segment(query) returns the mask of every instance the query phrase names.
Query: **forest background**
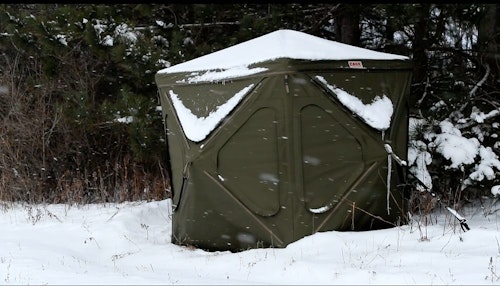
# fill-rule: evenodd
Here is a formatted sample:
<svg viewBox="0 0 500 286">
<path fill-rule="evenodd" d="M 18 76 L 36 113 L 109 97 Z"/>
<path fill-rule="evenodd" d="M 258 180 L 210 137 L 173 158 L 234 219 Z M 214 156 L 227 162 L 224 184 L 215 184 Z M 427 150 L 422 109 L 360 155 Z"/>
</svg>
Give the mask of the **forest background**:
<svg viewBox="0 0 500 286">
<path fill-rule="evenodd" d="M 500 107 L 499 78 L 500 6 L 495 4 L 238 4 L 0 4 L 0 201 L 17 201 L 33 203 L 83 203 L 161 200 L 170 197 L 168 155 L 154 75 L 159 70 L 239 43 L 279 29 L 293 29 L 331 40 L 379 51 L 409 56 L 414 62 L 410 101 L 411 115 L 421 122 L 409 141 L 426 156 L 426 167 L 436 193 L 456 205 L 468 200 L 492 195 L 491 188 L 500 184 L 499 167 L 492 163 L 489 167 L 492 172 L 477 176 L 478 166 L 483 162 L 479 153 L 470 163 L 455 166 L 427 134 L 443 132 L 439 125 L 444 121 L 451 122 L 462 138 L 472 139 L 498 158 L 500 144 L 498 140 Z M 421 204 L 428 199 L 418 199 L 415 204 Z"/>
</svg>

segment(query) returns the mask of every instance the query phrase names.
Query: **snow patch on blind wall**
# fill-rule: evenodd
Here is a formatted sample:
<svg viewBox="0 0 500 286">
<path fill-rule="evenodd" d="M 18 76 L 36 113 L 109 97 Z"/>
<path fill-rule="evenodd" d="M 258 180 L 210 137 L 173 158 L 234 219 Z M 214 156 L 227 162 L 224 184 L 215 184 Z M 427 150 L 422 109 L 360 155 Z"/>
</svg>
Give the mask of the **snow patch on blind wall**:
<svg viewBox="0 0 500 286">
<path fill-rule="evenodd" d="M 389 128 L 390 126 L 392 115 L 394 110 L 392 102 L 386 95 L 381 96 L 376 96 L 371 103 L 365 104 L 358 98 L 333 85 L 331 85 L 321 76 L 315 76 L 319 81 L 326 85 L 326 87 L 334 93 L 339 101 L 350 110 L 361 118 L 368 125 L 378 130 L 383 131 Z"/>
<path fill-rule="evenodd" d="M 205 139 L 217 126 L 238 104 L 253 87 L 255 84 L 251 84 L 238 92 L 225 103 L 219 106 L 206 117 L 199 117 L 193 114 L 190 109 L 186 107 L 173 90 L 169 90 L 169 94 L 183 130 L 188 139 L 195 142 L 199 142 Z"/>
</svg>

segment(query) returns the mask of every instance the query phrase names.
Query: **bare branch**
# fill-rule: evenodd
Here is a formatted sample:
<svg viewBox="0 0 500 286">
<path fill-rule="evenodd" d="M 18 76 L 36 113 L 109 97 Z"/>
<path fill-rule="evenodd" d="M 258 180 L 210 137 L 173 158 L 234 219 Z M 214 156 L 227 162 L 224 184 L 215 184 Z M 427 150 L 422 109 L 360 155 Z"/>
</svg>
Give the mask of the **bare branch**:
<svg viewBox="0 0 500 286">
<path fill-rule="evenodd" d="M 427 91 L 430 86 L 430 80 L 428 76 L 427 76 L 423 94 L 421 98 L 419 99 L 417 103 L 419 107 L 420 107 L 420 106 L 427 95 Z"/>
<path fill-rule="evenodd" d="M 486 80 L 490 74 L 490 68 L 488 64 L 485 64 L 486 71 L 485 74 L 481 80 L 477 83 L 476 84 L 470 92 L 468 98 L 469 99 L 473 98 L 475 95 L 479 87 L 483 86 L 482 85 Z M 468 105 L 470 101 L 466 101 L 458 110 L 458 112 L 463 112 L 464 110 Z"/>
<path fill-rule="evenodd" d="M 469 97 L 473 97 L 477 91 L 478 88 L 482 86 L 482 85 L 486 80 L 488 77 L 490 73 L 490 68 L 488 64 L 485 65 L 486 70 L 485 74 L 481 80 L 476 84 L 469 94 Z"/>
</svg>

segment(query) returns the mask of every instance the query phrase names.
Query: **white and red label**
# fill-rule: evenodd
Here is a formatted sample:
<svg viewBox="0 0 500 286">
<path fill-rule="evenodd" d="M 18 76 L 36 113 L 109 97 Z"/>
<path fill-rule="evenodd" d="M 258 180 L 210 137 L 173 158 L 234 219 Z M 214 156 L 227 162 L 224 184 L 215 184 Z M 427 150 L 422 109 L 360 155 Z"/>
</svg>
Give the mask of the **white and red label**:
<svg viewBox="0 0 500 286">
<path fill-rule="evenodd" d="M 348 64 L 350 68 L 355 68 L 360 69 L 364 68 L 362 62 L 360 61 L 348 61 Z"/>
</svg>

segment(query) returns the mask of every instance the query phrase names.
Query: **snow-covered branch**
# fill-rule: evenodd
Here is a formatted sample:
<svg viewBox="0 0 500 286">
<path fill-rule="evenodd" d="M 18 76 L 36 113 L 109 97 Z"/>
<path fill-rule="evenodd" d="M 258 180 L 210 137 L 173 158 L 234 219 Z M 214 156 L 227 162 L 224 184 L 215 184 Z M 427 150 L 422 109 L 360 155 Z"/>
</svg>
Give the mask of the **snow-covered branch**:
<svg viewBox="0 0 500 286">
<path fill-rule="evenodd" d="M 181 28 L 198 27 L 217 26 L 227 26 L 236 25 L 240 25 L 240 22 L 238 21 L 224 22 L 218 21 L 220 22 L 204 23 L 200 23 L 184 24 L 180 24 L 179 27 Z"/>
<path fill-rule="evenodd" d="M 500 115 L 500 108 L 493 110 L 486 114 L 482 113 L 482 112 L 470 117 L 467 122 L 460 124 L 456 124 L 456 128 L 460 130 L 470 127 L 474 125 L 484 123 L 484 121 Z"/>
</svg>

